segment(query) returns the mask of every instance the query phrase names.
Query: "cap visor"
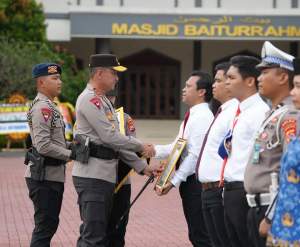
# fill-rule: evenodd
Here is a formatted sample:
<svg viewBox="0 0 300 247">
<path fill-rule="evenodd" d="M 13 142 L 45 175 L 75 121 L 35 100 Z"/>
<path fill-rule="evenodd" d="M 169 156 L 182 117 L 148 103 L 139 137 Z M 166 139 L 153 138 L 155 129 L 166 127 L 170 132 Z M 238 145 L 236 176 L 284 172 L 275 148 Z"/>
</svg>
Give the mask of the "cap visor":
<svg viewBox="0 0 300 247">
<path fill-rule="evenodd" d="M 274 64 L 267 63 L 264 61 L 261 62 L 261 63 L 256 66 L 256 68 L 260 70 L 270 68 L 276 68 L 280 67 L 279 64 L 276 64 L 272 63 Z"/>
<path fill-rule="evenodd" d="M 114 66 L 116 67 L 112 67 L 112 69 L 118 72 L 123 72 L 127 70 L 127 68 L 123 66 Z"/>
</svg>

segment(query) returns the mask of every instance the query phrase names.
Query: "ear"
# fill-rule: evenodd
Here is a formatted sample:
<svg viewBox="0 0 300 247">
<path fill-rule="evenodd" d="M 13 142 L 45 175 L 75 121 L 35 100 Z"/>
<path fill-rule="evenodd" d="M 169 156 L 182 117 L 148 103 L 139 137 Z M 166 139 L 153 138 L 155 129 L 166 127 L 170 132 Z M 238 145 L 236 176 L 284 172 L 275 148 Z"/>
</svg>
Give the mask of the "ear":
<svg viewBox="0 0 300 247">
<path fill-rule="evenodd" d="M 279 81 L 279 85 L 289 84 L 289 77 L 287 73 L 281 72 L 283 73 L 278 74 L 279 78 L 278 76 L 279 80 L 277 81 Z"/>
<path fill-rule="evenodd" d="M 204 97 L 206 92 L 206 89 L 199 89 L 198 92 L 198 96 L 200 97 Z"/>
<path fill-rule="evenodd" d="M 251 87 L 255 87 L 256 89 L 256 79 L 253 77 L 247 77 L 246 80 L 246 85 L 250 88 Z"/>
<path fill-rule="evenodd" d="M 42 87 L 44 86 L 44 82 L 43 77 L 40 77 L 36 79 L 36 83 L 37 87 L 41 88 Z"/>
</svg>

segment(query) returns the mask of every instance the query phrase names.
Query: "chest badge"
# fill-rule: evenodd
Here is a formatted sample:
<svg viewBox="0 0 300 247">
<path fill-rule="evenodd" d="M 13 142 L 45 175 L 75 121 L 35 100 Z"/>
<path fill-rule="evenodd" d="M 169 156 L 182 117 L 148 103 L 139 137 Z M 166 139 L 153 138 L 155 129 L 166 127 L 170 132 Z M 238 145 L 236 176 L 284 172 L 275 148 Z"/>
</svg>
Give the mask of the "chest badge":
<svg viewBox="0 0 300 247">
<path fill-rule="evenodd" d="M 106 112 L 106 116 L 109 121 L 112 121 L 113 119 L 113 114 L 109 111 L 110 112 Z"/>
<path fill-rule="evenodd" d="M 261 133 L 260 137 L 262 140 L 266 140 L 268 136 L 269 135 L 265 132 Z"/>
</svg>

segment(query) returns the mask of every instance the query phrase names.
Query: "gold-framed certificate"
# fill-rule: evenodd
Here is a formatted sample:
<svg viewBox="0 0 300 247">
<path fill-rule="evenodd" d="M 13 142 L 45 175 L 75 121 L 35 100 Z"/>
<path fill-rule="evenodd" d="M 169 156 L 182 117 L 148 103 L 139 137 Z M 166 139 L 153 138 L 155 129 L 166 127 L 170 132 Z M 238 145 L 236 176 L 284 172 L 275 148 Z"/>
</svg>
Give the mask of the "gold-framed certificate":
<svg viewBox="0 0 300 247">
<path fill-rule="evenodd" d="M 114 193 L 117 193 L 127 180 L 129 176 L 133 175 L 134 171 L 131 167 L 124 163 L 123 162 L 121 166 L 118 166 L 118 180 L 115 188 Z M 119 129 L 121 134 L 126 135 L 125 128 L 124 107 L 121 107 L 115 110 L 119 124 Z"/>
<path fill-rule="evenodd" d="M 165 165 L 164 169 L 158 178 L 156 182 L 155 186 L 161 189 L 162 189 L 167 182 L 177 163 L 185 147 L 187 142 L 185 139 L 179 138 L 176 143 L 171 153 L 168 157 L 166 165 Z"/>
<path fill-rule="evenodd" d="M 125 131 L 124 113 L 124 109 L 125 108 L 121 107 L 117 109 L 116 108 L 115 113 L 116 113 L 119 124 L 119 129 L 121 134 L 125 135 L 126 134 Z"/>
</svg>

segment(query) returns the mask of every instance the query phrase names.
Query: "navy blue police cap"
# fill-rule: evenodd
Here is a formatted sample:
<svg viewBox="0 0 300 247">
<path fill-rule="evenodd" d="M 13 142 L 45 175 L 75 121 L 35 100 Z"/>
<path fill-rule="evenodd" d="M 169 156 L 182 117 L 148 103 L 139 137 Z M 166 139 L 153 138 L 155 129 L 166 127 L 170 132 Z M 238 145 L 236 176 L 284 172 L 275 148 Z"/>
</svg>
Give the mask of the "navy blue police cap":
<svg viewBox="0 0 300 247">
<path fill-rule="evenodd" d="M 42 76 L 44 76 L 56 74 L 61 74 L 61 66 L 57 64 L 53 63 L 42 63 L 34 66 L 32 70 L 32 77 L 35 78 Z"/>
</svg>

